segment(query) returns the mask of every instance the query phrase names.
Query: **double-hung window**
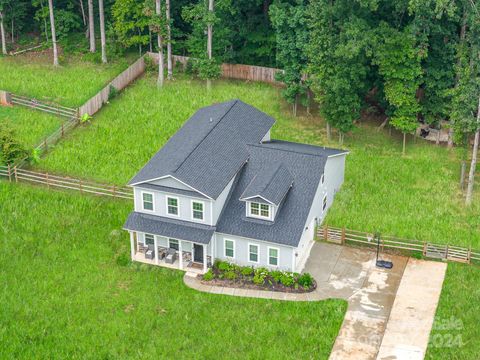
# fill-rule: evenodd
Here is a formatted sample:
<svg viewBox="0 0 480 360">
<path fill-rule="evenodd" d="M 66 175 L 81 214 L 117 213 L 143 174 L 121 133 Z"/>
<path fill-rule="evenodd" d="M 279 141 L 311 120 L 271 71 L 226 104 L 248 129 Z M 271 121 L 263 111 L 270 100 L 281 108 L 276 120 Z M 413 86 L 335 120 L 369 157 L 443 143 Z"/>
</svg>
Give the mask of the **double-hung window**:
<svg viewBox="0 0 480 360">
<path fill-rule="evenodd" d="M 231 240 L 225 239 L 224 246 L 225 244 L 225 257 L 233 258 L 235 257 L 234 242 L 235 241 Z"/>
<path fill-rule="evenodd" d="M 179 244 L 178 240 L 174 239 L 169 239 L 169 248 L 172 249 L 179 250 Z"/>
<path fill-rule="evenodd" d="M 271 212 L 270 205 L 261 203 L 251 202 L 250 204 L 249 211 L 250 215 L 254 217 L 269 219 L 271 218 Z"/>
<path fill-rule="evenodd" d="M 279 252 L 278 248 L 268 248 L 268 264 L 271 266 L 278 266 L 279 258 Z"/>
<path fill-rule="evenodd" d="M 179 203 L 178 198 L 172 197 L 167 197 L 167 214 L 169 215 L 173 215 L 178 216 L 179 214 Z"/>
<path fill-rule="evenodd" d="M 258 263 L 259 261 L 259 246 L 254 244 L 249 244 L 249 261 L 251 262 Z"/>
<path fill-rule="evenodd" d="M 145 234 L 145 245 L 154 245 L 155 240 L 154 239 L 154 235 L 150 234 Z"/>
<path fill-rule="evenodd" d="M 142 198 L 143 210 L 152 211 L 154 210 L 153 195 L 152 193 L 143 192 L 142 194 Z"/>
<path fill-rule="evenodd" d="M 204 203 L 202 202 L 196 201 L 192 201 L 192 218 L 196 220 L 204 220 Z"/>
</svg>

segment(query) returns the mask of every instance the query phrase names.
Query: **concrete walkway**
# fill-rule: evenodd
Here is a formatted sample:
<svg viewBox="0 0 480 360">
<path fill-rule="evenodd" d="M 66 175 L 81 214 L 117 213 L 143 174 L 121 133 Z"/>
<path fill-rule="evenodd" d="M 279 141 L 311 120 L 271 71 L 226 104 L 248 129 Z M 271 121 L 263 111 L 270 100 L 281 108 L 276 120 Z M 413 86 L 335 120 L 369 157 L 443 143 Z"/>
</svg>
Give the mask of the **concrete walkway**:
<svg viewBox="0 0 480 360">
<path fill-rule="evenodd" d="M 429 336 L 433 323 L 447 267 L 445 263 L 409 259 L 404 275 L 400 284 L 381 345 L 377 359 L 382 360 L 408 360 L 424 359 L 429 340 Z"/>
<path fill-rule="evenodd" d="M 186 273 L 184 280 L 186 285 L 200 291 L 228 295 L 292 301 L 316 301 L 331 298 L 339 298 L 347 300 L 349 304 L 343 323 L 330 355 L 330 360 L 370 360 L 379 359 L 410 359 L 410 357 L 391 357 L 413 347 L 425 351 L 443 280 L 444 271 L 437 267 L 445 264 L 428 262 L 410 259 L 406 279 L 401 280 L 408 261 L 407 257 L 383 255 L 382 259 L 393 261 L 394 267 L 390 270 L 380 269 L 375 266 L 375 252 L 364 249 L 358 249 L 323 243 L 315 243 L 312 249 L 304 271 L 310 273 L 317 281 L 316 291 L 304 294 L 293 294 L 267 291 L 240 289 L 202 284 L 196 274 Z M 408 309 L 410 317 L 418 320 L 414 325 L 418 332 L 412 332 L 410 326 L 398 322 L 410 320 L 404 316 Z M 399 343 L 397 329 L 403 325 L 404 341 Z M 438 279 L 431 282 L 431 286 L 425 285 L 433 275 Z M 415 294 L 414 304 L 407 302 Z M 426 320 L 423 311 L 429 311 Z M 395 301 L 395 311 L 391 313 Z M 430 305 L 424 304 L 426 298 Z M 396 292 L 401 287 L 400 295 Z"/>
</svg>

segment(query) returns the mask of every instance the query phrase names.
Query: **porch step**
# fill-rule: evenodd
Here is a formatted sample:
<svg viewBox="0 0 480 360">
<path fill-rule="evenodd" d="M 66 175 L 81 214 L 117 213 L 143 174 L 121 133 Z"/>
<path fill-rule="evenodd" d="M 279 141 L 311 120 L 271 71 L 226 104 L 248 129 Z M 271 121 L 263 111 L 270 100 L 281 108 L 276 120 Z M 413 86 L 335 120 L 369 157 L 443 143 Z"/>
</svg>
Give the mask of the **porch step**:
<svg viewBox="0 0 480 360">
<path fill-rule="evenodd" d="M 191 277 L 196 278 L 198 274 L 194 272 L 191 272 L 187 271 L 185 275 Z"/>
</svg>

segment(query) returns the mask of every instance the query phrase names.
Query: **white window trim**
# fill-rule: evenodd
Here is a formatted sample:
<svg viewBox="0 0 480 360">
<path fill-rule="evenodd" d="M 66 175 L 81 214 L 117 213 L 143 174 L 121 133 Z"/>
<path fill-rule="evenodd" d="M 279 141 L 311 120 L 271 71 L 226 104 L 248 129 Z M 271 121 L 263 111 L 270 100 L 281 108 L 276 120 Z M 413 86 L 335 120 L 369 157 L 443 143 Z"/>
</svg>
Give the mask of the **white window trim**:
<svg viewBox="0 0 480 360">
<path fill-rule="evenodd" d="M 235 259 L 236 247 L 236 245 L 235 240 L 231 239 L 226 239 L 225 237 L 224 242 L 224 257 L 228 259 Z M 226 247 L 226 242 L 229 241 L 233 243 L 233 257 L 227 256 L 226 252 L 227 248 Z"/>
<path fill-rule="evenodd" d="M 200 200 L 191 199 L 190 203 L 191 213 L 191 219 L 192 221 L 203 222 L 205 221 L 205 202 Z M 194 217 L 194 211 L 193 204 L 196 203 L 202 204 L 202 209 L 203 207 L 202 214 L 202 219 L 198 219 Z"/>
<path fill-rule="evenodd" d="M 150 233 L 144 233 L 143 239 L 144 241 L 144 246 L 146 246 L 147 245 L 146 240 L 147 235 L 149 235 L 153 236 L 153 240 L 155 245 L 155 235 Z"/>
<path fill-rule="evenodd" d="M 147 191 L 141 191 L 141 200 L 142 210 L 147 212 L 154 213 L 155 211 L 155 193 Z M 145 210 L 144 204 L 144 200 L 143 198 L 144 194 L 148 194 L 152 196 L 152 210 L 146 209 Z"/>
<path fill-rule="evenodd" d="M 322 199 L 322 213 L 324 213 L 327 209 L 328 208 L 327 195 L 329 194 L 325 193 Z M 324 202 L 325 204 L 325 209 L 324 206 Z"/>
<path fill-rule="evenodd" d="M 179 198 L 174 196 L 166 195 L 165 199 L 166 209 L 166 214 L 167 216 L 180 217 L 180 202 Z M 177 201 L 177 214 L 172 214 L 168 212 L 168 207 L 169 207 L 168 203 L 168 199 L 176 199 Z"/>
<path fill-rule="evenodd" d="M 168 240 L 168 248 L 171 249 L 170 242 L 171 240 L 176 241 L 177 241 L 177 243 L 180 249 L 180 240 L 173 238 L 167 238 Z M 177 251 L 179 251 L 178 249 Z"/>
<path fill-rule="evenodd" d="M 253 263 L 254 263 L 258 264 L 260 259 L 260 246 L 257 244 L 252 243 L 248 243 L 248 262 Z M 257 249 L 257 261 L 252 261 L 250 258 L 250 246 L 255 246 Z"/>
<path fill-rule="evenodd" d="M 268 266 L 275 267 L 279 267 L 280 265 L 280 249 L 277 247 L 268 247 L 267 254 L 267 262 Z M 270 264 L 270 249 L 278 250 L 277 251 L 277 265 Z"/>
<path fill-rule="evenodd" d="M 247 207 L 247 217 L 250 217 L 259 219 L 272 221 L 273 219 L 273 206 L 269 204 L 266 204 L 252 201 L 248 201 L 247 203 L 246 201 Z M 259 215 L 256 215 L 251 213 L 251 204 L 253 204 L 254 203 L 259 204 Z M 269 216 L 267 217 L 261 215 L 261 205 L 267 205 L 269 208 Z"/>
</svg>

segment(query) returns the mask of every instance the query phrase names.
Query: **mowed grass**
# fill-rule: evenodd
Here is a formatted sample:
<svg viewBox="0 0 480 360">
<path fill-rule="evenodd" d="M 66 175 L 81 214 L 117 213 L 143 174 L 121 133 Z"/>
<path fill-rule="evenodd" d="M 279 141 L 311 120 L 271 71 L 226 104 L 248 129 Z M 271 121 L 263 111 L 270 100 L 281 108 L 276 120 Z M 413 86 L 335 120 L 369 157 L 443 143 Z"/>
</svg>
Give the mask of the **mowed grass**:
<svg viewBox="0 0 480 360">
<path fill-rule="evenodd" d="M 99 65 L 79 60 L 67 59 L 59 68 L 54 68 L 48 57 L 36 57 L 32 55 L 8 57 L 0 58 L 0 89 L 39 100 L 50 101 L 69 107 L 78 107 L 95 94 L 112 79 L 129 65 L 125 62 L 121 62 L 104 65 Z"/>
<path fill-rule="evenodd" d="M 474 206 L 466 208 L 458 188 L 459 162 L 456 151 L 430 144 L 419 139 L 415 144 L 410 138 L 406 157 L 401 157 L 401 139 L 397 134 L 389 135 L 388 131 L 376 132 L 375 125 L 365 122 L 346 138 L 344 147 L 351 151 L 347 159 L 345 182 L 330 211 L 326 221 L 329 225 L 371 232 L 378 231 L 385 234 L 441 243 L 447 243 L 480 248 L 480 196 L 476 193 Z M 265 84 L 225 81 L 216 81 L 211 92 L 207 92 L 203 82 L 181 78 L 157 90 L 154 76 L 146 76 L 136 82 L 97 114 L 92 123 L 77 129 L 56 147 L 38 166 L 44 170 L 124 185 L 182 125 L 198 108 L 217 102 L 238 98 L 257 107 L 275 118 L 277 122 L 273 129 L 274 138 L 320 145 L 338 146 L 335 142 L 329 144 L 326 140 L 324 122 L 316 116 L 293 117 L 280 95 L 280 89 Z"/>
<path fill-rule="evenodd" d="M 27 147 L 30 148 L 37 144 L 60 127 L 63 121 L 61 118 L 41 112 L 17 106 L 13 107 L 0 107 L 0 122 L 7 122 L 9 127 L 14 131 L 17 139 Z"/>
<path fill-rule="evenodd" d="M 205 83 L 193 80 L 179 79 L 168 84 L 161 90 L 156 89 L 156 79 L 152 76 L 145 76 L 126 89 L 97 114 L 91 124 L 79 127 L 64 140 L 39 164 L 40 168 L 49 171 L 105 181 L 121 185 L 126 184 L 184 123 L 195 112 L 200 108 L 215 103 L 238 98 L 263 110 L 278 119 L 286 121 L 291 118 L 282 111 L 279 90 L 265 84 L 222 81 L 216 81 L 210 93 L 206 91 Z"/>
<path fill-rule="evenodd" d="M 347 303 L 339 300 L 304 303 L 242 298 L 201 293 L 186 287 L 182 280 L 183 272 L 129 263 L 129 238 L 121 228 L 132 205 L 128 202 L 85 196 L 72 192 L 67 193 L 19 184 L 11 184 L 1 181 L 0 186 L 0 275 L 2 282 L 0 293 L 0 359 L 73 358 L 227 358 L 232 359 L 327 358 L 342 322 Z"/>
<path fill-rule="evenodd" d="M 426 356 L 426 359 L 448 359 L 477 360 L 479 356 L 480 342 L 480 314 L 478 310 L 478 304 L 480 304 L 480 289 L 478 285 L 480 277 L 480 268 L 476 266 L 449 263 L 447 273 L 430 338 L 430 342 Z"/>
</svg>

